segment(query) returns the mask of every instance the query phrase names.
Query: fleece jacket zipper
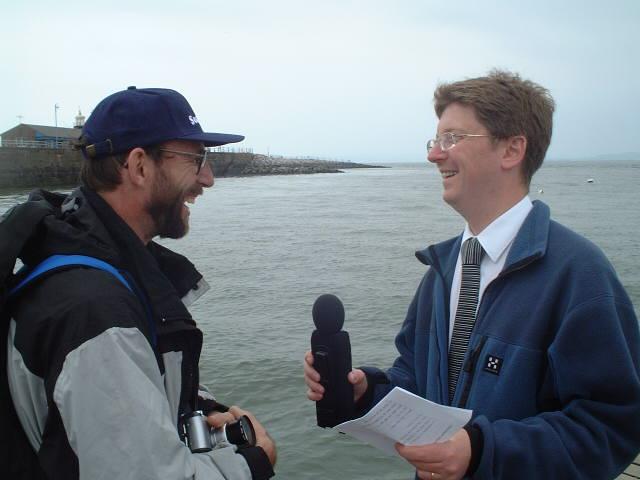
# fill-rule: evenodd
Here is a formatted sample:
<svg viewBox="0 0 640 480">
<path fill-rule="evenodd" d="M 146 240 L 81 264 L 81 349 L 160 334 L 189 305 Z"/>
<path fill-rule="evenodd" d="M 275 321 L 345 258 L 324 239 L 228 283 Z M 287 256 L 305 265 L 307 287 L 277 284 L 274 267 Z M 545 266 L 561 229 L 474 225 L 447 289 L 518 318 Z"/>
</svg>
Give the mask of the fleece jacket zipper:
<svg viewBox="0 0 640 480">
<path fill-rule="evenodd" d="M 463 391 L 459 403 L 460 408 L 466 408 L 467 403 L 474 377 L 476 367 L 478 359 L 488 337 L 482 336 L 476 348 L 470 354 L 463 366 L 463 371 L 467 373 L 467 376 Z M 498 280 L 514 272 L 524 268 L 541 256 L 542 255 L 534 255 L 525 259 L 521 263 L 513 265 L 499 274 L 487 287 L 483 296 L 483 300 L 487 298 L 487 293 L 492 285 Z M 480 309 L 479 307 L 478 313 L 480 313 Z"/>
</svg>

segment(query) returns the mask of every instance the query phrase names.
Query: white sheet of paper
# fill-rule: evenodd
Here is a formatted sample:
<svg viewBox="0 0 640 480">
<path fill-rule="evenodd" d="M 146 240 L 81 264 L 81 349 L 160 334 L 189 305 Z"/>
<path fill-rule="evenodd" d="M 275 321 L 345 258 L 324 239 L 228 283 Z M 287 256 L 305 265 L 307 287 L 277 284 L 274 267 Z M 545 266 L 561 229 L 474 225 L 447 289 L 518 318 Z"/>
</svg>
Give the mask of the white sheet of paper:
<svg viewBox="0 0 640 480">
<path fill-rule="evenodd" d="M 440 405 L 413 394 L 399 387 L 396 387 L 387 395 L 363 417 L 340 424 L 333 428 L 341 432 L 348 434 L 389 454 L 398 455 L 393 444 L 397 442 L 407 445 L 421 445 L 446 441 L 470 420 L 473 411 L 458 408 Z"/>
</svg>

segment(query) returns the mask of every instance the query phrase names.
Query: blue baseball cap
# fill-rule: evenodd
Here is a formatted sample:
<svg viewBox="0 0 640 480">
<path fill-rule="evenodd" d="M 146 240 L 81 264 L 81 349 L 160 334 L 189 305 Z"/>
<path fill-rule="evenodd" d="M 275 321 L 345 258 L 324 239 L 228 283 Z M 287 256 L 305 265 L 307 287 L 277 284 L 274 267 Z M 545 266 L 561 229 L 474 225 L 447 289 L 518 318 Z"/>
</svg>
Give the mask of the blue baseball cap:
<svg viewBox="0 0 640 480">
<path fill-rule="evenodd" d="M 81 139 L 82 143 L 81 148 L 86 158 L 94 158 L 126 152 L 133 148 L 150 146 L 172 140 L 183 140 L 200 142 L 208 147 L 243 141 L 244 136 L 220 133 L 207 133 L 203 131 L 195 114 L 187 101 L 181 94 L 174 90 L 157 88 L 138 89 L 134 86 L 113 94 L 100 101 L 83 126 Z"/>
</svg>

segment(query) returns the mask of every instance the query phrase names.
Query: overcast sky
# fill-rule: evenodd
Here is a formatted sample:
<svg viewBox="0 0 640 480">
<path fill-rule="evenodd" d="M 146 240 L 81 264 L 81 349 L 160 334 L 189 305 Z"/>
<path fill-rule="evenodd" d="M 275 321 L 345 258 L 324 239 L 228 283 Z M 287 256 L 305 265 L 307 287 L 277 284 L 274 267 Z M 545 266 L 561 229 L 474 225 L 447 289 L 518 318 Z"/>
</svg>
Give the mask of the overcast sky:
<svg viewBox="0 0 640 480">
<path fill-rule="evenodd" d="M 0 6 L 0 133 L 22 123 L 54 125 L 56 103 L 58 126 L 72 126 L 79 107 L 85 115 L 105 96 L 128 86 L 173 88 L 186 95 L 205 130 L 244 134 L 247 138 L 240 146 L 262 153 L 314 156 L 368 162 L 421 161 L 425 156 L 425 143 L 437 128 L 432 106 L 432 92 L 438 83 L 481 75 L 495 67 L 512 70 L 549 88 L 557 102 L 554 135 L 548 158 L 573 158 L 609 153 L 640 152 L 640 0 L 543 0 L 369 1 L 240 0 L 120 1 L 97 2 L 24 0 L 3 2 Z"/>
</svg>

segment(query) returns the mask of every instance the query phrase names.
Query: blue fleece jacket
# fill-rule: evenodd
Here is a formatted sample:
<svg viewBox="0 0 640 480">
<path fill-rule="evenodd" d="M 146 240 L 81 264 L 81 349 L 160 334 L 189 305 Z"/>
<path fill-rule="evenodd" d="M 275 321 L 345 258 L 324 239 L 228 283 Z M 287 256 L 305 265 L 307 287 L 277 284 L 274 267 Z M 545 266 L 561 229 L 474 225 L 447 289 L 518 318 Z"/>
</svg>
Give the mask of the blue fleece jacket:
<svg viewBox="0 0 640 480">
<path fill-rule="evenodd" d="M 615 479 L 640 451 L 640 338 L 637 319 L 632 304 L 610 264 L 601 251 L 589 241 L 550 219 L 549 208 L 537 200 L 515 239 L 502 272 L 487 288 L 482 298 L 466 358 L 452 405 L 472 409 L 474 427 L 479 428 L 483 438 L 478 467 L 472 477 L 478 479 Z M 458 237 L 430 247 L 416 254 L 421 261 L 431 267 L 421 282 L 396 341 L 399 356 L 386 374 L 391 383 L 375 385 L 371 407 L 396 385 L 440 404 L 449 404 L 447 387 L 450 289 L 462 238 Z M 370 378 L 380 376 L 378 369 L 364 368 Z"/>
</svg>

